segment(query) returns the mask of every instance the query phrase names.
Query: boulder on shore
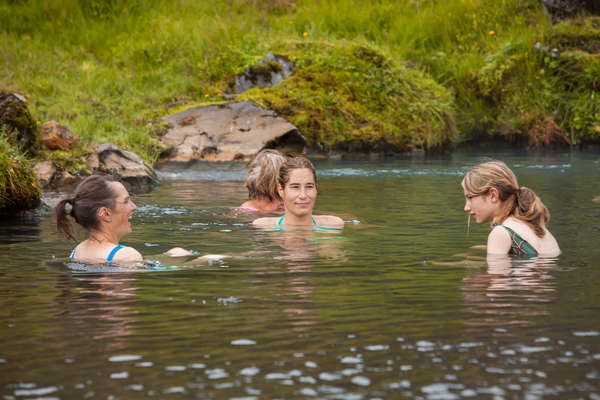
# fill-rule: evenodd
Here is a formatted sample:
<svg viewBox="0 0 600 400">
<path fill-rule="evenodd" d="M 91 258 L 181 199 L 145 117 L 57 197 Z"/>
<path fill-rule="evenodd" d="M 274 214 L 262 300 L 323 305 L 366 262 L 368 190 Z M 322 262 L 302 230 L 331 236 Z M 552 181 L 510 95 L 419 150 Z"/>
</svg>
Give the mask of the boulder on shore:
<svg viewBox="0 0 600 400">
<path fill-rule="evenodd" d="M 306 144 L 306 140 L 296 127 L 270 110 L 266 110 L 251 102 L 237 102 L 235 103 L 197 107 L 163 118 L 172 128 L 161 138 L 161 142 L 169 148 L 159 156 L 159 163 L 171 162 L 186 163 L 196 161 L 239 161 L 248 160 L 263 148 L 281 148 L 291 151 L 302 152 Z"/>
<path fill-rule="evenodd" d="M 94 152 L 88 158 L 87 164 L 88 168 L 94 172 L 99 172 L 113 174 L 117 176 L 132 189 L 137 190 L 142 189 L 148 186 L 158 184 L 158 180 L 154 171 L 146 165 L 141 157 L 134 153 L 120 148 L 112 143 L 104 143 L 97 146 Z"/>
</svg>

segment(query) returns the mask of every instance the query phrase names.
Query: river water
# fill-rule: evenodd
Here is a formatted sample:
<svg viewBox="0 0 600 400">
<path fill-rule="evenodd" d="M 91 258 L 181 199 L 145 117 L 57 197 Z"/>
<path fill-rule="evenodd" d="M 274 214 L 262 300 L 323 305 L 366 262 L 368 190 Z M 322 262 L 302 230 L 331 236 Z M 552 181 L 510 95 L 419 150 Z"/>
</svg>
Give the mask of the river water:
<svg viewBox="0 0 600 400">
<path fill-rule="evenodd" d="M 65 261 L 74 244 L 57 237 L 50 212 L 5 219 L 0 223 L 0 392 L 5 399 L 58 398 L 112 399 L 141 397 L 217 399 L 404 399 L 538 399 L 545 398 L 600 399 L 600 154 L 591 152 L 521 152 L 497 150 L 457 150 L 451 156 L 381 159 L 315 160 L 319 173 L 318 213 L 335 213 L 347 221 L 343 232 L 259 232 L 249 225 L 251 218 L 231 211 L 245 199 L 243 164 L 199 165 L 187 170 L 161 170 L 162 184 L 150 193 L 133 196 L 138 208 L 133 219 L 134 232 L 123 241 L 139 250 L 156 265 L 143 271 L 85 268 Z M 472 224 L 468 235 L 463 195 L 459 185 L 463 173 L 485 155 L 505 160 L 514 170 L 522 185 L 533 187 L 551 211 L 550 228 L 564 251 L 557 259 L 487 260 L 478 245 L 484 244 L 489 227 Z M 202 254 L 223 254 L 231 257 L 209 263 L 159 256 L 174 245 Z M 44 199 L 50 204 L 63 194 L 47 192 Z"/>
</svg>

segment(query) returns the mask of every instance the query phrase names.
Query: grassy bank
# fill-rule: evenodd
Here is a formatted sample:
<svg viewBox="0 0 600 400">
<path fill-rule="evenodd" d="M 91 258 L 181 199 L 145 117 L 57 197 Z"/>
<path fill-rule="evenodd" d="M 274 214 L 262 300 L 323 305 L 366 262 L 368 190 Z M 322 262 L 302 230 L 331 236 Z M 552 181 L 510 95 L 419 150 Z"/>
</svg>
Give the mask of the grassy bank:
<svg viewBox="0 0 600 400">
<path fill-rule="evenodd" d="M 0 1 L 0 88 L 17 91 L 29 97 L 31 113 L 41 121 L 56 119 L 82 138 L 82 144 L 110 141 L 136 152 L 153 163 L 161 149 L 152 122 L 161 117 L 192 104 L 224 100 L 227 84 L 235 75 L 270 51 L 287 50 L 299 60 L 306 60 L 312 51 L 313 65 L 302 64 L 296 76 L 283 83 L 282 87 L 250 92 L 246 96 L 273 107 L 297 123 L 315 146 L 329 147 L 347 140 L 377 140 L 383 137 L 408 148 L 422 148 L 476 139 L 484 133 L 526 143 L 599 141 L 600 137 L 600 113 L 597 46 L 598 35 L 589 37 L 587 48 L 579 48 L 580 39 L 571 40 L 574 32 L 581 36 L 585 30 L 551 25 L 537 0 L 461 0 L 431 1 L 417 0 L 368 2 L 348 0 L 326 2 L 279 0 L 236 0 L 212 2 L 152 0 L 143 2 L 83 1 L 71 0 L 11 2 Z M 353 57 L 362 75 L 349 74 L 333 62 L 356 47 L 373 49 L 386 60 L 386 67 L 370 78 L 363 73 L 373 66 Z M 425 88 L 424 100 L 409 112 L 402 100 L 407 82 Z M 326 82 L 328 91 L 308 92 L 301 82 L 312 74 Z M 303 108 L 280 102 L 284 91 L 306 100 Z M 448 118 L 439 113 L 452 113 L 458 126 L 458 135 L 449 134 Z M 429 125 L 423 129 L 410 124 L 413 111 Z M 597 30 L 597 23 L 583 18 L 580 23 Z M 337 51 L 323 50 L 318 44 L 331 43 Z M 356 93 L 354 101 L 348 101 L 347 93 Z M 386 97 L 386 89 L 397 94 Z M 551 50 L 558 46 L 558 58 Z"/>
</svg>

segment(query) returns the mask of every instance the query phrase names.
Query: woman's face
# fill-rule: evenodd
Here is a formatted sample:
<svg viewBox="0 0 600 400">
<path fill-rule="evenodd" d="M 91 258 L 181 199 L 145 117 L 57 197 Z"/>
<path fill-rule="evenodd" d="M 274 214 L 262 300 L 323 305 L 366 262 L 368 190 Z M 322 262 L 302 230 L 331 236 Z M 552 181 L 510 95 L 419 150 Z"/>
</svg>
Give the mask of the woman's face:
<svg viewBox="0 0 600 400">
<path fill-rule="evenodd" d="M 493 202 L 492 193 L 489 192 L 481 195 L 472 195 L 465 189 L 464 184 L 462 185 L 465 198 L 465 202 L 464 211 L 473 217 L 477 223 L 491 222 L 494 217 L 498 207 L 497 202 Z"/>
<path fill-rule="evenodd" d="M 317 187 L 311 170 L 307 168 L 302 168 L 298 169 L 294 169 L 290 171 L 289 179 L 284 188 L 278 191 L 282 199 L 286 214 L 291 213 L 297 217 L 301 217 L 307 215 L 312 215 L 312 211 L 314 206 L 317 195 Z"/>
<path fill-rule="evenodd" d="M 137 208 L 131 199 L 128 192 L 122 184 L 118 182 L 112 182 L 110 186 L 115 196 L 115 202 L 114 209 L 110 211 L 111 221 L 109 225 L 116 235 L 121 238 L 128 234 L 132 231 L 130 219 L 133 213 Z"/>
</svg>

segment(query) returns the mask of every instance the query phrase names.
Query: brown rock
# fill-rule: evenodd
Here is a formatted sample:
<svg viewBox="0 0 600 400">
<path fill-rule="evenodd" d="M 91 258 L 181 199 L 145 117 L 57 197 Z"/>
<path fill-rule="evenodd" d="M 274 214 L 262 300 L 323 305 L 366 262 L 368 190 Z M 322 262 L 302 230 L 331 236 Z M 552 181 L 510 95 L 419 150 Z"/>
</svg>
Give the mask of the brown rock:
<svg viewBox="0 0 600 400">
<path fill-rule="evenodd" d="M 270 110 L 266 110 L 251 102 L 238 102 L 230 104 L 214 105 L 194 108 L 163 118 L 172 127 L 161 139 L 162 143 L 170 148 L 159 157 L 159 162 L 178 162 L 185 163 L 193 161 L 239 161 L 249 159 L 263 148 L 282 148 L 299 152 L 303 151 L 306 140 L 296 127 Z"/>
<path fill-rule="evenodd" d="M 57 171 L 56 167 L 53 161 L 46 160 L 48 161 L 40 161 L 35 164 L 34 169 L 35 174 L 38 178 L 42 188 L 46 188 L 50 186 Z"/>
<path fill-rule="evenodd" d="M 47 148 L 51 150 L 56 150 L 58 149 L 68 151 L 71 146 L 79 141 L 79 138 L 75 135 L 66 127 L 61 125 L 55 121 L 48 121 L 41 126 L 42 138 L 41 136 L 40 142 Z"/>
</svg>

